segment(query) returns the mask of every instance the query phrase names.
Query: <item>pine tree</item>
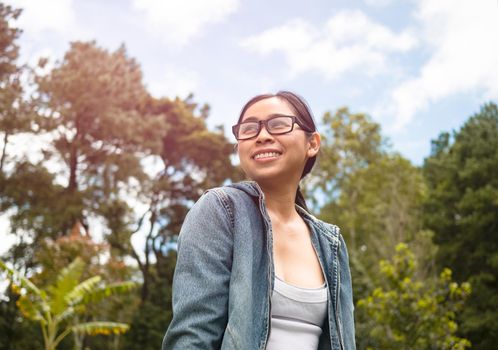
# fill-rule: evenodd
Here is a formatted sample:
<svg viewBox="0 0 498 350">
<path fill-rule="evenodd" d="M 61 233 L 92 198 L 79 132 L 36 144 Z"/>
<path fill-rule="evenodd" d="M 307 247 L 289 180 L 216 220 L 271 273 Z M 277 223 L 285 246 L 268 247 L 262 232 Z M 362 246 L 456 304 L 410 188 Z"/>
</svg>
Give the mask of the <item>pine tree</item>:
<svg viewBox="0 0 498 350">
<path fill-rule="evenodd" d="M 480 112 L 471 117 L 460 130 L 451 134 L 443 133 L 433 143 L 432 155 L 425 160 L 424 171 L 430 190 L 425 209 L 425 220 L 428 227 L 435 232 L 434 241 L 439 245 L 438 260 L 440 266 L 447 266 L 451 268 L 457 281 L 469 280 L 472 285 L 473 292 L 466 307 L 460 317 L 463 334 L 470 339 L 475 349 L 494 349 L 498 340 L 498 263 L 498 241 L 496 237 L 498 225 L 498 107 L 494 102 L 483 105 Z"/>
</svg>

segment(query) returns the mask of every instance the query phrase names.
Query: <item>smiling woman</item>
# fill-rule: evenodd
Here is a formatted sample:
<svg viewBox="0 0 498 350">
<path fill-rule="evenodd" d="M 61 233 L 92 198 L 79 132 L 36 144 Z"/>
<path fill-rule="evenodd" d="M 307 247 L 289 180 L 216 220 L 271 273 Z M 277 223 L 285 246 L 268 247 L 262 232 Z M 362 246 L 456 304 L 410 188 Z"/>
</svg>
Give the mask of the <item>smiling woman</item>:
<svg viewBox="0 0 498 350">
<path fill-rule="evenodd" d="M 352 286 L 346 246 L 337 226 L 325 223 L 308 213 L 304 199 L 299 189 L 299 181 L 311 171 L 320 147 L 320 139 L 309 108 L 303 98 L 293 93 L 284 91 L 273 94 L 258 95 L 247 102 L 232 130 L 236 139 L 241 166 L 250 180 L 206 191 L 186 217 L 178 241 L 178 257 L 173 284 L 173 317 L 163 342 L 163 349 L 355 349 Z"/>
</svg>

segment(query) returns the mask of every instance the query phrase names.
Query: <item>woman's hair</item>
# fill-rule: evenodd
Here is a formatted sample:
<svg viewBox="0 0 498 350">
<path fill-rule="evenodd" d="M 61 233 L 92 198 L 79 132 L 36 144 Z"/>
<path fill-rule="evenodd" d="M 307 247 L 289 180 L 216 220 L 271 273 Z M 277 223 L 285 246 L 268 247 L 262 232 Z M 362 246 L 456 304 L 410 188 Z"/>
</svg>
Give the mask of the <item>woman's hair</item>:
<svg viewBox="0 0 498 350">
<path fill-rule="evenodd" d="M 310 135 L 317 130 L 311 110 L 304 98 L 290 91 L 280 91 L 274 94 L 264 94 L 258 95 L 250 99 L 243 107 L 239 116 L 238 123 L 240 123 L 247 109 L 257 102 L 269 98 L 276 97 L 284 100 L 289 104 L 296 114 L 296 116 L 302 124 L 312 131 L 306 133 Z M 301 179 L 305 177 L 312 169 L 316 161 L 316 155 L 307 160 L 302 173 Z M 296 203 L 302 207 L 307 208 L 303 195 L 298 187 L 296 195 Z"/>
</svg>

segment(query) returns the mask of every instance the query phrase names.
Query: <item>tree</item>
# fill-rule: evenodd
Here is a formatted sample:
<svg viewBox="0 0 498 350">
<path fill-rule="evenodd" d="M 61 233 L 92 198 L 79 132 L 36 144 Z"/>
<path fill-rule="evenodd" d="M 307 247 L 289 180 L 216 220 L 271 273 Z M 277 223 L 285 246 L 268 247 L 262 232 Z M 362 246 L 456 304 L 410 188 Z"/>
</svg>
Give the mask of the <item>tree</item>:
<svg viewBox="0 0 498 350">
<path fill-rule="evenodd" d="M 14 293 L 11 288 L 6 288 L 2 295 L 2 299 L 0 303 L 0 350 L 14 350 L 37 349 L 43 348 L 43 339 L 37 323 L 33 321 L 23 318 L 16 304 L 19 296 Z"/>
<path fill-rule="evenodd" d="M 368 329 L 368 336 L 359 338 L 359 347 L 369 349 L 428 349 L 464 349 L 470 347 L 470 342 L 455 335 L 458 327 L 455 321 L 456 315 L 462 310 L 464 301 L 470 293 L 470 284 L 466 283 L 459 284 L 452 281 L 452 274 L 450 269 L 444 269 L 436 280 L 417 280 L 415 276 L 416 268 L 416 260 L 406 244 L 399 244 L 396 248 L 396 253 L 391 261 L 381 260 L 380 265 L 381 272 L 384 278 L 379 286 L 366 298 L 359 300 L 357 304 L 361 317 L 366 320 L 361 324 Z"/>
<path fill-rule="evenodd" d="M 145 183 L 143 192 L 147 194 L 147 209 L 133 231 L 143 230 L 147 234 L 142 254 L 132 250 L 143 278 L 140 305 L 133 319 L 130 333 L 125 336 L 125 349 L 133 349 L 139 344 L 142 349 L 155 349 L 162 340 L 165 330 L 171 319 L 171 291 L 172 279 L 176 258 L 176 254 L 173 247 L 183 221 L 188 210 L 204 191 L 211 187 L 218 186 L 228 179 L 235 177 L 237 173 L 230 161 L 230 157 L 233 152 L 233 145 L 229 143 L 221 129 L 209 131 L 206 124 L 209 110 L 207 106 L 198 107 L 190 95 L 186 100 L 165 98 L 157 99 L 150 99 L 146 105 L 144 113 L 162 116 L 171 127 L 162 140 L 162 148 L 158 156 L 161 167 L 152 181 Z M 126 250 L 126 245 L 122 244 L 123 249 Z M 114 243 L 119 246 L 118 241 Z"/>
<path fill-rule="evenodd" d="M 47 237 L 54 239 L 68 234 L 75 223 L 79 222 L 88 229 L 88 217 L 104 217 L 109 223 L 109 230 L 119 230 L 123 216 L 131 216 L 131 210 L 123 198 L 123 192 L 133 193 L 133 184 L 148 179 L 140 160 L 161 147 L 161 136 L 167 127 L 159 117 L 141 115 L 141 108 L 148 95 L 142 83 L 140 68 L 134 60 L 128 57 L 123 46 L 112 54 L 93 43 L 72 43 L 62 62 L 57 62 L 55 68 L 47 75 L 37 77 L 39 97 L 36 101 L 40 117 L 36 120 L 41 130 L 50 136 L 50 144 L 43 151 L 44 158 L 35 165 L 26 160 L 10 165 L 11 173 L 1 179 L 3 185 L 0 207 L 3 211 L 9 210 L 11 229 L 24 243 L 12 248 L 8 259 L 18 264 L 22 262 L 28 270 L 37 263 L 32 259 L 43 240 Z M 47 170 L 47 160 L 61 166 L 59 173 Z"/>
<path fill-rule="evenodd" d="M 88 305 L 102 300 L 114 294 L 126 293 L 135 287 L 135 282 L 124 282 L 107 285 L 102 283 L 100 275 L 94 276 L 82 282 L 79 281 L 84 269 L 85 265 L 81 259 L 77 258 L 67 267 L 60 272 L 55 283 L 50 284 L 43 289 L 39 288 L 28 279 L 9 267 L 0 259 L 0 268 L 5 271 L 12 281 L 11 287 L 16 294 L 20 295 L 17 304 L 24 317 L 39 323 L 42 330 L 45 350 L 55 350 L 59 343 L 70 333 L 101 334 L 123 333 L 128 329 L 128 325 L 120 323 L 96 321 L 88 322 L 78 322 L 77 316 L 84 313 Z"/>
<path fill-rule="evenodd" d="M 44 158 L 35 165 L 26 160 L 8 166 L 13 170 L 1 176 L 2 193 L 0 207 L 3 212 L 9 210 L 11 229 L 24 243 L 13 248 L 9 253 L 9 260 L 19 265 L 20 260 L 28 270 L 36 264 L 32 259 L 44 238 L 48 237 L 55 239 L 68 234 L 75 223 L 79 222 L 88 229 L 88 217 L 104 217 L 112 224 L 111 230 L 119 226 L 120 215 L 132 215 L 121 193 L 131 191 L 132 183 L 148 179 L 140 160 L 155 150 L 160 149 L 162 135 L 166 127 L 160 118 L 142 115 L 139 111 L 148 95 L 142 83 L 140 68 L 134 60 L 128 57 L 123 46 L 112 54 L 93 43 L 72 43 L 62 62 L 57 62 L 55 68 L 47 75 L 36 77 L 39 96 L 35 110 L 39 112 L 38 124 L 40 131 L 49 134 L 51 142 L 43 152 Z M 57 174 L 47 170 L 47 161 L 63 166 Z M 122 209 L 122 213 L 116 213 L 116 209 Z"/>
<path fill-rule="evenodd" d="M 378 260 L 391 258 L 397 244 L 401 242 L 410 242 L 422 253 L 421 249 L 432 249 L 430 242 L 430 232 L 424 232 L 421 220 L 421 206 L 426 192 L 426 188 L 420 171 L 407 160 L 389 149 L 387 140 L 382 137 L 380 127 L 364 114 L 351 114 L 347 108 L 341 108 L 335 114 L 325 113 L 324 118 L 325 130 L 319 158 L 317 175 L 320 179 L 311 178 L 311 183 L 318 185 L 318 197 L 324 198 L 320 211 L 320 218 L 338 225 L 348 245 L 356 298 L 361 297 L 371 290 L 379 273 L 376 268 Z M 421 264 L 418 273 L 422 273 L 431 262 Z"/>
<path fill-rule="evenodd" d="M 421 261 L 417 274 L 422 275 L 427 275 L 433 262 L 431 258 L 422 259 L 433 255 L 426 253 L 435 249 L 430 241 L 431 233 L 423 230 L 421 218 L 421 206 L 426 194 L 426 188 L 420 170 L 413 166 L 410 162 L 399 155 L 381 155 L 376 161 L 363 168 L 357 170 L 342 181 L 341 192 L 337 199 L 329 202 L 321 208 L 320 217 L 329 222 L 333 222 L 339 226 L 347 240 L 354 279 L 355 297 L 363 297 L 365 293 L 372 290 L 379 275 L 377 264 L 382 259 L 389 259 L 392 255 L 397 244 L 401 242 L 410 242 Z"/>
<path fill-rule="evenodd" d="M 434 241 L 440 246 L 437 259 L 440 266 L 449 266 L 454 272 L 456 281 L 470 280 L 473 287 L 473 292 L 463 312 L 459 318 L 462 323 L 462 334 L 469 338 L 476 349 L 493 349 L 498 341 L 498 316 L 496 312 L 498 308 L 498 242 L 496 238 L 498 223 L 498 119 L 498 106 L 494 103 L 487 103 L 482 107 L 480 112 L 472 116 L 459 131 L 451 133 L 442 133 L 437 140 L 433 141 L 431 155 L 424 162 L 424 174 L 429 187 L 429 194 L 425 207 L 424 216 L 427 227 L 435 232 Z"/>
<path fill-rule="evenodd" d="M 1 183 L 5 174 L 5 166 L 7 158 L 7 147 L 11 136 L 17 133 L 31 131 L 31 123 L 34 118 L 29 105 L 23 98 L 23 88 L 21 82 L 21 76 L 26 70 L 26 66 L 19 66 L 17 63 L 19 52 L 19 48 L 16 42 L 21 33 L 21 30 L 12 26 L 13 22 L 18 18 L 21 13 L 21 9 L 15 9 L 10 6 L 0 3 L 0 105 L 0 130 L 3 135 L 2 139 L 3 143 L 0 158 L 0 193 L 2 193 L 2 187 L 5 187 Z"/>
<path fill-rule="evenodd" d="M 93 212 L 99 215 L 105 214 L 109 206 L 118 201 L 119 191 L 124 189 L 132 178 L 140 182 L 146 178 L 140 160 L 148 155 L 151 151 L 160 147 L 160 137 L 165 131 L 167 126 L 159 119 L 144 115 L 139 112 L 148 95 L 143 85 L 140 67 L 135 61 L 127 56 L 125 48 L 121 47 L 112 54 L 93 43 L 74 42 L 62 61 L 47 75 L 37 79 L 43 103 L 51 113 L 44 121 L 44 128 L 53 134 L 53 150 L 45 153 L 57 160 L 62 160 L 66 167 L 64 173 L 66 177 L 65 191 L 69 198 L 80 197 L 81 203 L 79 212 L 68 218 L 62 234 L 67 233 L 76 221 L 86 223 L 86 216 Z"/>
<path fill-rule="evenodd" d="M 7 259 L 28 274 L 40 267 L 48 281 L 52 278 L 51 272 L 68 259 L 67 255 L 54 257 L 53 250 L 45 248 L 49 242 L 58 244 L 71 236 L 70 231 L 77 223 L 84 232 L 92 231 L 91 220 L 101 220 L 105 240 L 110 248 L 110 261 L 122 265 L 129 254 L 135 258 L 143 282 L 139 300 L 133 298 L 125 308 L 131 313 L 140 301 L 140 309 L 156 310 L 155 315 L 166 315 L 158 321 L 153 329 L 138 321 L 134 322 L 140 334 L 153 334 L 149 339 L 157 345 L 157 338 L 169 321 L 171 278 L 174 267 L 175 255 L 170 251 L 187 210 L 206 188 L 219 185 L 234 175 L 235 171 L 230 162 L 233 146 L 225 137 L 221 127 L 211 132 L 206 125 L 209 109 L 207 105 L 199 107 L 190 95 L 187 99 L 152 98 L 144 88 L 138 63 L 128 57 L 123 47 L 112 53 L 97 46 L 94 42 L 86 43 L 76 42 L 48 75 L 36 77 L 40 95 L 36 107 L 40 115 L 38 122 L 41 131 L 49 135 L 50 142 L 43 151 L 43 159 L 35 164 L 25 160 L 10 165 L 12 175 L 5 178 L 4 196 L 0 197 L 0 208 L 10 214 L 11 229 L 22 242 L 11 248 Z M 142 251 L 131 245 L 131 237 L 139 231 L 147 236 Z M 89 315 L 113 315 L 116 311 L 102 307 Z M 87 254 L 70 248 L 79 255 Z M 60 168 L 54 171 L 53 164 L 57 164 Z M 133 347 L 133 338 L 127 344 Z"/>
<path fill-rule="evenodd" d="M 173 274 L 176 262 L 176 251 L 170 250 L 168 254 L 162 257 L 161 261 L 150 267 L 149 272 L 151 276 L 149 280 L 147 300 L 140 301 L 140 305 L 133 314 L 129 332 L 124 335 L 122 344 L 122 349 L 127 350 L 133 350 L 139 348 L 143 350 L 156 350 L 163 340 L 165 332 L 172 318 L 172 308 L 171 304 L 172 294 L 172 287 Z"/>
<path fill-rule="evenodd" d="M 326 112 L 323 117 L 323 127 L 321 147 L 317 165 L 310 180 L 311 184 L 325 192 L 329 200 L 334 200 L 342 190 L 342 182 L 346 180 L 349 175 L 360 169 L 365 167 L 374 162 L 384 153 L 387 142 L 382 137 L 379 124 L 373 122 L 370 117 L 362 113 L 351 113 L 347 107 L 339 108 L 335 113 Z"/>
<path fill-rule="evenodd" d="M 114 283 L 136 277 L 136 269 L 123 263 L 120 258 L 111 255 L 108 242 L 95 242 L 91 234 L 79 223 L 75 223 L 69 235 L 60 237 L 55 240 L 48 238 L 44 239 L 37 250 L 35 258 L 38 264 L 38 273 L 31 278 L 32 282 L 37 285 L 55 284 L 59 272 L 73 261 L 75 256 L 82 260 L 86 267 L 82 275 L 82 280 L 98 275 L 109 283 Z M 105 303 L 87 305 L 84 315 L 79 317 L 80 321 L 89 321 L 97 319 L 111 319 L 116 322 L 129 323 L 136 312 L 138 297 L 137 293 L 130 293 L 125 295 L 110 295 Z M 111 337 L 91 337 L 82 333 L 75 333 L 73 338 L 75 349 L 118 349 L 123 337 L 118 334 Z"/>
<path fill-rule="evenodd" d="M 230 162 L 230 156 L 233 152 L 233 145 L 229 143 L 222 131 L 208 131 L 206 124 L 209 110 L 207 106 L 202 107 L 199 111 L 191 96 L 184 100 L 177 99 L 171 100 L 166 98 L 158 99 L 150 98 L 144 107 L 144 114 L 162 117 L 167 125 L 171 125 L 163 137 L 161 151 L 157 154 L 161 163 L 161 169 L 153 179 L 143 187 L 146 194 L 147 211 L 137 226 L 136 231 L 148 224 L 144 253 L 144 258 L 140 258 L 138 253 L 132 251 L 142 273 L 144 281 L 142 288 L 142 301 L 146 301 L 149 290 L 149 282 L 154 274 L 149 272 L 152 261 L 156 261 L 159 267 L 168 265 L 167 261 L 171 242 L 179 232 L 184 218 L 189 208 L 200 196 L 204 190 L 221 184 L 234 176 L 235 170 Z"/>
<path fill-rule="evenodd" d="M 323 117 L 324 130 L 322 134 L 322 141 L 316 169 L 310 177 L 307 185 L 308 191 L 315 190 L 318 194 L 313 197 L 325 196 L 324 206 L 338 204 L 340 196 L 352 198 L 352 206 L 356 198 L 354 193 L 348 193 L 352 188 L 345 185 L 352 175 L 358 171 L 367 167 L 381 157 L 385 152 L 384 148 L 386 141 L 382 139 L 380 132 L 380 126 L 372 121 L 367 115 L 360 113 L 353 114 L 346 107 L 338 109 L 334 114 L 326 112 Z M 352 226 L 345 234 L 349 249 L 353 251 L 357 251 L 357 234 Z M 336 222 L 335 218 L 330 222 Z"/>
<path fill-rule="evenodd" d="M 33 164 L 27 161 L 21 161 L 14 165 L 12 175 L 4 179 L 3 195 L 0 201 L 0 211 L 10 210 L 10 231 L 18 235 L 21 243 L 11 248 L 8 254 L 9 260 L 19 268 L 31 269 L 36 262 L 32 259 L 36 253 L 36 248 L 40 247 L 44 238 L 48 237 L 55 238 L 59 237 L 67 225 L 68 220 L 79 215 L 83 210 L 81 193 L 68 194 L 63 186 L 55 183 L 55 175 L 51 173 L 41 164 Z"/>
</svg>

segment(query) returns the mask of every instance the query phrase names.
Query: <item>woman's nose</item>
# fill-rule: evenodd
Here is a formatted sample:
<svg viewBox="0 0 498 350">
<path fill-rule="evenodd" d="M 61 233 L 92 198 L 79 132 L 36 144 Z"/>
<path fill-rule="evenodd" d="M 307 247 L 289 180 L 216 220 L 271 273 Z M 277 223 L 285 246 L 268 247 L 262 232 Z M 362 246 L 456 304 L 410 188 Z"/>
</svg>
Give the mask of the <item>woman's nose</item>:
<svg viewBox="0 0 498 350">
<path fill-rule="evenodd" d="M 263 142 L 273 141 L 274 140 L 273 135 L 270 134 L 267 130 L 265 125 L 263 124 L 261 127 L 261 129 L 256 139 L 256 142 L 262 143 Z"/>
</svg>

